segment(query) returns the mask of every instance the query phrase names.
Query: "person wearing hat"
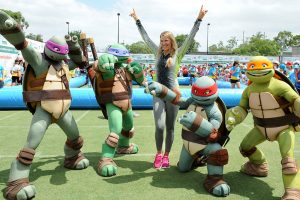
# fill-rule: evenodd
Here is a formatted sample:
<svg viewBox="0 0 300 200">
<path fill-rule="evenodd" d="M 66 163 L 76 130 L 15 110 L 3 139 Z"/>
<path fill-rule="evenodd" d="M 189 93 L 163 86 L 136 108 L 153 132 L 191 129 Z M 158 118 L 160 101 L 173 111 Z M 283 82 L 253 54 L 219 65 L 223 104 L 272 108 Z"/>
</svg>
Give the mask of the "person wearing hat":
<svg viewBox="0 0 300 200">
<path fill-rule="evenodd" d="M 299 71 L 300 73 L 299 67 L 300 69 L 299 64 L 295 64 L 294 67 L 295 82 L 295 86 L 299 94 L 300 92 L 300 74 Z"/>
<path fill-rule="evenodd" d="M 275 60 L 277 61 L 273 61 L 273 67 L 275 70 L 279 70 L 279 65 L 280 65 L 279 61 Z"/>
<path fill-rule="evenodd" d="M 286 75 L 288 78 L 291 77 L 294 72 L 293 67 L 293 63 L 291 62 L 287 62 L 286 67 L 287 65 Z"/>
</svg>

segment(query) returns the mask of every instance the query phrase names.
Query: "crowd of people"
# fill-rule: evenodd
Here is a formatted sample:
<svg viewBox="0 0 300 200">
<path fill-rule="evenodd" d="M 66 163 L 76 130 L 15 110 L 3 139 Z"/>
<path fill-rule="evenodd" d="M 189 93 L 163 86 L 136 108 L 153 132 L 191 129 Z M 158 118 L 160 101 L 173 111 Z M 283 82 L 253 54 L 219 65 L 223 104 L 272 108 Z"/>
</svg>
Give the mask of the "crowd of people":
<svg viewBox="0 0 300 200">
<path fill-rule="evenodd" d="M 194 81 L 193 79 L 198 77 L 207 76 L 211 77 L 215 80 L 231 82 L 233 88 L 240 88 L 240 84 L 248 85 L 248 79 L 245 74 L 246 68 L 247 63 L 242 63 L 238 61 L 234 61 L 231 63 L 227 63 L 223 64 L 217 63 L 192 64 L 181 64 L 178 70 L 177 77 L 190 77 L 191 86 Z M 293 82 L 295 82 L 295 85 L 300 88 L 300 61 L 295 61 L 293 62 L 289 61 L 281 63 L 277 61 L 273 62 L 274 69 L 278 70 L 289 78 Z M 153 78 L 155 77 L 155 64 L 143 64 L 145 71 L 145 75 L 149 76 Z"/>
</svg>

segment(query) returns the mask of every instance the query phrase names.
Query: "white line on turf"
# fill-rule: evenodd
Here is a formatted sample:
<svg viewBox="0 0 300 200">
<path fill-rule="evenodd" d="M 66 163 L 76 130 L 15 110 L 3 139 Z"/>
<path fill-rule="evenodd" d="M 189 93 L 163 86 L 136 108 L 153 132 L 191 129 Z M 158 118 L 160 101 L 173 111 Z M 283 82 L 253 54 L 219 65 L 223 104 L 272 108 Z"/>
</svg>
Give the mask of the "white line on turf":
<svg viewBox="0 0 300 200">
<path fill-rule="evenodd" d="M 89 110 L 86 111 L 78 118 L 76 120 L 77 123 L 83 118 L 91 111 Z"/>
<path fill-rule="evenodd" d="M 19 112 L 15 112 L 11 114 L 4 117 L 0 118 L 0 121 L 14 116 L 15 115 L 19 114 L 21 112 L 18 111 Z M 22 112 L 24 111 L 20 111 Z"/>
</svg>

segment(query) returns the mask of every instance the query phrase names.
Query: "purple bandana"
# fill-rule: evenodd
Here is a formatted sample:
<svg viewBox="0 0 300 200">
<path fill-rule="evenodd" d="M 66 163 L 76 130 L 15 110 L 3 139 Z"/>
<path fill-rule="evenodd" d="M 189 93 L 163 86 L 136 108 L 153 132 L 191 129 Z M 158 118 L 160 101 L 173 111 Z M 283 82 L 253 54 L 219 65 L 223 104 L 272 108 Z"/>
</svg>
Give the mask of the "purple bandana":
<svg viewBox="0 0 300 200">
<path fill-rule="evenodd" d="M 67 43 L 66 45 L 61 45 L 54 42 L 50 40 L 49 39 L 46 43 L 46 47 L 51 51 L 56 53 L 64 55 L 68 54 L 69 51 Z"/>
<path fill-rule="evenodd" d="M 108 47 L 108 53 L 116 56 L 125 57 L 129 56 L 129 52 L 128 50 L 115 48 L 110 47 L 109 49 Z"/>
</svg>

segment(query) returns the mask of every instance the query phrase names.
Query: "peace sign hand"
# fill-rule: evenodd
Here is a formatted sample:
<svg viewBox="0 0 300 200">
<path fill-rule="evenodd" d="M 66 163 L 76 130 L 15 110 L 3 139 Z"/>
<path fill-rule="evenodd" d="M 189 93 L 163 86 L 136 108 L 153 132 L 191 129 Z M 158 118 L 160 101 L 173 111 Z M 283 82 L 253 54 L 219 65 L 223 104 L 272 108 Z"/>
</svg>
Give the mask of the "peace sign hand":
<svg viewBox="0 0 300 200">
<path fill-rule="evenodd" d="M 131 16 L 136 22 L 139 18 L 136 13 L 134 8 L 133 11 L 128 15 Z"/>
<path fill-rule="evenodd" d="M 205 10 L 203 7 L 203 5 L 202 5 L 197 19 L 202 20 L 208 11 L 209 10 Z"/>
</svg>

